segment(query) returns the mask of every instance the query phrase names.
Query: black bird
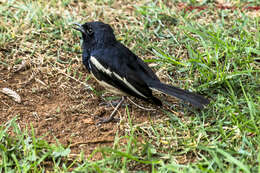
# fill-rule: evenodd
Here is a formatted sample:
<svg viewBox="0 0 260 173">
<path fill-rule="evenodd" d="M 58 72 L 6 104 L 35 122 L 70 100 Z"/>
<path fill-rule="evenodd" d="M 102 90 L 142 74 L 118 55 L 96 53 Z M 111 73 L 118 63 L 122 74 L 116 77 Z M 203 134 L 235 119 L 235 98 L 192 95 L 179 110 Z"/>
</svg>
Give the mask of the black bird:
<svg viewBox="0 0 260 173">
<path fill-rule="evenodd" d="M 137 56 L 121 43 L 116 40 L 113 30 L 109 25 L 102 22 L 88 22 L 82 25 L 76 24 L 78 27 L 73 28 L 81 32 L 83 41 L 82 45 L 83 53 L 82 55 L 83 63 L 89 72 L 94 76 L 96 80 L 108 90 L 114 93 L 126 96 L 133 96 L 154 104 L 159 106 L 163 103 L 157 98 L 153 96 L 152 91 L 153 89 L 178 98 L 190 103 L 197 108 L 202 108 L 209 103 L 209 100 L 204 98 L 201 96 L 160 82 L 160 81 L 153 71 Z M 103 122 L 112 121 L 116 108 L 108 119 Z M 117 106 L 117 108 L 122 104 L 124 97 Z"/>
</svg>

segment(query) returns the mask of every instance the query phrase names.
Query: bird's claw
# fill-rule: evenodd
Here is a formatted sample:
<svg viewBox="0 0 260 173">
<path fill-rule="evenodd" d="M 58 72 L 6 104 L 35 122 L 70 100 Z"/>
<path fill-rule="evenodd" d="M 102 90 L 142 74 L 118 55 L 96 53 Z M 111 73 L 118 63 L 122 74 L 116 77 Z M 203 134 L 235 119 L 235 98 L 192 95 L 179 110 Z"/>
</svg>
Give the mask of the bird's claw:
<svg viewBox="0 0 260 173">
<path fill-rule="evenodd" d="M 107 118 L 99 118 L 99 120 L 97 124 L 98 125 L 100 125 L 105 123 L 114 122 L 114 121 L 117 122 L 121 119 L 113 117 L 109 117 Z"/>
</svg>

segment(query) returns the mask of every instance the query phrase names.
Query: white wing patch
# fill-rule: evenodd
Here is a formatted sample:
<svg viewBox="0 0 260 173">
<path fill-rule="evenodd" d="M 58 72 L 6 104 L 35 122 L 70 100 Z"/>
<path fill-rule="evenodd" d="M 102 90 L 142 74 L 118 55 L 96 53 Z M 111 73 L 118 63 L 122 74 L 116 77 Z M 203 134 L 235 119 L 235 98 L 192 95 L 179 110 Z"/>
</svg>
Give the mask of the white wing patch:
<svg viewBox="0 0 260 173">
<path fill-rule="evenodd" d="M 146 96 L 141 93 L 132 85 L 125 79 L 127 78 L 123 78 L 116 73 L 111 71 L 108 69 L 107 69 L 100 63 L 98 61 L 95 57 L 91 56 L 90 59 L 90 60 L 93 64 L 94 66 L 95 64 L 96 68 L 102 71 L 110 76 L 113 74 L 114 74 L 116 78 L 123 82 L 131 89 L 136 93 L 139 95 L 140 95 L 145 98 L 147 98 Z"/>
<path fill-rule="evenodd" d="M 107 90 L 110 92 L 114 93 L 114 94 L 126 96 L 129 94 L 127 94 L 111 85 L 103 81 L 97 79 L 93 74 L 94 73 L 91 73 L 94 78 L 95 78 L 97 82 Z"/>
<path fill-rule="evenodd" d="M 136 93 L 139 95 L 140 95 L 145 98 L 147 98 L 147 97 L 134 88 L 135 87 L 131 85 L 126 79 L 127 78 L 122 78 L 117 74 L 114 72 L 112 73 L 121 81 L 122 81 L 130 88 Z"/>
<path fill-rule="evenodd" d="M 104 66 L 98 62 L 98 61 L 95 57 L 91 56 L 90 59 L 90 60 L 96 67 L 98 69 L 102 71 L 110 76 L 111 76 L 112 72 L 108 69 L 104 68 Z"/>
</svg>

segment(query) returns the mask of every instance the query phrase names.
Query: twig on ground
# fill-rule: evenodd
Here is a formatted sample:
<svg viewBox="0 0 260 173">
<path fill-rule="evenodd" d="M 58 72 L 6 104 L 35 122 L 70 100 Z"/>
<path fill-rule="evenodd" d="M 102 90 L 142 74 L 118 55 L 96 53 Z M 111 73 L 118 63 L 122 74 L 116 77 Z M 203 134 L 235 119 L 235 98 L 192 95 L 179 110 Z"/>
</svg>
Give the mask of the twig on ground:
<svg viewBox="0 0 260 173">
<path fill-rule="evenodd" d="M 150 108 L 146 108 L 141 106 L 137 104 L 128 97 L 127 98 L 128 100 L 136 106 L 141 109 L 148 111 L 154 111 L 157 109 Z"/>
</svg>

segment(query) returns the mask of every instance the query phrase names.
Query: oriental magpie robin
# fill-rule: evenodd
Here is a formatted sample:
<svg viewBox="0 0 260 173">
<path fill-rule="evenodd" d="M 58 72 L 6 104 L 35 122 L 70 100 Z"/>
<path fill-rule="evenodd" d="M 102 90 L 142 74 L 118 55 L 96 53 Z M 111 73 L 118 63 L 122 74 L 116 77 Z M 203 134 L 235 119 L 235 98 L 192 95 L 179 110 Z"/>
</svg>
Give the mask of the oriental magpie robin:
<svg viewBox="0 0 260 173">
<path fill-rule="evenodd" d="M 89 72 L 94 76 L 96 80 L 108 90 L 114 93 L 126 96 L 133 96 L 149 102 L 159 106 L 161 106 L 162 102 L 152 94 L 152 90 L 160 91 L 168 95 L 176 97 L 190 103 L 197 108 L 202 108 L 209 103 L 209 100 L 202 97 L 202 96 L 177 88 L 173 86 L 161 83 L 160 81 L 153 71 L 137 56 L 121 43 L 116 40 L 113 30 L 109 25 L 102 22 L 88 22 L 82 25 L 76 24 L 78 27 L 73 28 L 81 32 L 83 41 L 82 45 L 83 53 L 82 55 L 83 63 Z"/>
</svg>

